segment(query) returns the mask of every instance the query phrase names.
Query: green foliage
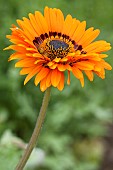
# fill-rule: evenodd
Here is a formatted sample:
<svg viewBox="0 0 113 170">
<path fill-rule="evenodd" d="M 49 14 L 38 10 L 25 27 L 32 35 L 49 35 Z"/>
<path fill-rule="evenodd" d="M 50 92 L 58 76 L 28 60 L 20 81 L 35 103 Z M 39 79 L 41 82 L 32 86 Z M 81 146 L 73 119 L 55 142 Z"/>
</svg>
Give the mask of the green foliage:
<svg viewBox="0 0 113 170">
<path fill-rule="evenodd" d="M 13 146 L 11 147 L 2 147 L 0 150 L 0 166 L 1 164 L 0 168 L 4 170 L 7 170 L 5 169 L 9 170 L 14 169 L 17 162 L 20 156 L 20 154 L 19 154 L 17 149 Z"/>
<path fill-rule="evenodd" d="M 103 148 L 100 138 L 106 134 L 106 124 L 112 121 L 113 81 L 113 76 L 112 78 L 113 71 L 106 73 L 106 79 L 102 80 L 95 76 L 95 80 L 91 83 L 85 77 L 85 87 L 81 88 L 79 82 L 71 75 L 71 86 L 66 85 L 64 90 L 60 92 L 56 89 L 52 88 L 51 98 L 46 118 L 39 140 L 38 147 L 44 150 L 45 154 L 46 154 L 44 163 L 35 169 L 31 168 L 27 168 L 30 170 L 91 170 L 97 170 L 101 160 Z M 103 39 L 103 38 L 112 44 L 113 37 L 112 30 L 113 25 L 112 22 L 113 14 L 112 10 L 113 2 L 112 0 L 107 1 L 105 0 L 84 1 L 74 0 L 55 0 L 51 1 L 41 0 L 26 0 L 20 1 L 8 0 L 6 4 L 5 0 L 0 0 L 0 12 L 2 16 L 0 19 L 0 42 L 1 55 L 0 66 L 0 136 L 2 141 L 2 136 L 7 128 L 17 136 L 27 142 L 28 142 L 34 127 L 42 101 L 43 94 L 40 92 L 39 87 L 35 87 L 32 79 L 25 87 L 23 84 L 24 77 L 19 76 L 19 69 L 14 69 L 14 62 L 8 63 L 7 60 L 12 52 L 1 50 L 10 44 L 5 37 L 5 35 L 10 33 L 9 27 L 10 27 L 12 23 L 16 24 L 16 19 L 26 16 L 27 17 L 29 12 L 33 12 L 39 9 L 42 13 L 45 6 L 60 8 L 66 16 L 69 13 L 81 20 L 87 20 L 87 27 L 93 26 L 100 29 L 101 33 L 98 39 Z M 8 145 L 6 142 L 5 146 L 0 145 L 0 170 L 13 170 L 19 159 L 21 152 L 15 145 Z M 112 51 L 108 52 L 109 56 L 110 57 L 106 60 L 112 64 L 113 60 L 112 56 L 113 52 Z"/>
<path fill-rule="evenodd" d="M 21 150 L 19 150 L 13 142 L 18 140 L 18 138 L 16 139 L 8 129 L 7 131 L 5 131 L 1 138 L 0 145 L 0 168 L 4 170 L 6 169 L 9 170 L 14 169 L 16 164 L 17 164 L 19 157 L 20 159 Z"/>
</svg>

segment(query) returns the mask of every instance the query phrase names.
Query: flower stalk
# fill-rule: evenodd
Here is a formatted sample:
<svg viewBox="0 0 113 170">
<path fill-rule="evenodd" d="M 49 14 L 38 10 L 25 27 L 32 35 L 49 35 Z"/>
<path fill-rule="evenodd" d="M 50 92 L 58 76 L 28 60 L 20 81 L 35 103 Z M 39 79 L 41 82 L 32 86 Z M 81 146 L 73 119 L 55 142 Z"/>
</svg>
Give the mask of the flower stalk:
<svg viewBox="0 0 113 170">
<path fill-rule="evenodd" d="M 23 169 L 25 166 L 29 158 L 32 151 L 36 145 L 38 139 L 43 123 L 46 113 L 46 109 L 47 109 L 50 97 L 50 93 L 51 89 L 50 86 L 45 92 L 45 93 L 42 104 L 39 114 L 39 116 L 38 116 L 36 124 L 30 140 L 26 148 L 22 157 L 16 167 L 15 170 L 23 170 Z"/>
</svg>

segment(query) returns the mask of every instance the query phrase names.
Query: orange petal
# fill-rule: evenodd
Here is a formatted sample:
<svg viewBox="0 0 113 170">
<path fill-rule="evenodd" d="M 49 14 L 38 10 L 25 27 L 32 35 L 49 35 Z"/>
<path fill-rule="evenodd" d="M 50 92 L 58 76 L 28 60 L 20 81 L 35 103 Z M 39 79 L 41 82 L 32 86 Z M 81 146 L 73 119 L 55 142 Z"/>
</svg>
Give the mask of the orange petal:
<svg viewBox="0 0 113 170">
<path fill-rule="evenodd" d="M 63 27 L 64 21 L 64 17 L 62 11 L 58 9 L 56 9 L 57 11 L 56 10 L 57 14 L 56 13 L 57 17 L 57 31 L 60 32 L 61 32 Z"/>
<path fill-rule="evenodd" d="M 45 7 L 44 12 L 44 17 L 46 21 L 48 26 L 48 30 L 51 31 L 51 27 L 50 16 L 50 9 L 51 8 Z"/>
<path fill-rule="evenodd" d="M 94 75 L 93 77 L 93 72 L 89 70 L 86 70 L 84 71 L 90 81 L 93 81 Z"/>
<path fill-rule="evenodd" d="M 81 45 L 83 46 L 84 49 L 88 44 L 89 44 L 99 35 L 100 31 L 101 30 L 97 29 L 93 31 L 89 34 L 89 37 L 88 35 L 84 42 L 83 41 Z"/>
<path fill-rule="evenodd" d="M 62 30 L 62 29 L 64 22 L 64 18 L 62 13 L 59 9 L 53 8 L 54 9 L 50 8 L 49 12 L 50 10 L 50 19 L 51 31 L 54 32 L 61 32 Z"/>
<path fill-rule="evenodd" d="M 79 45 L 81 45 L 86 41 L 87 37 L 89 37 L 91 33 L 92 33 L 94 28 L 92 27 L 88 29 L 87 29 L 84 34 L 78 42 Z"/>
<path fill-rule="evenodd" d="M 78 44 L 78 42 L 83 35 L 85 31 L 86 25 L 86 21 L 84 21 L 80 23 L 75 31 L 75 32 L 72 38 L 76 41 L 74 42 L 77 42 Z"/>
<path fill-rule="evenodd" d="M 105 70 L 104 69 L 100 69 L 102 70 L 98 72 L 94 72 L 101 78 L 104 79 L 105 77 Z"/>
<path fill-rule="evenodd" d="M 70 71 L 68 71 L 68 75 L 67 84 L 70 85 Z"/>
<path fill-rule="evenodd" d="M 45 78 L 41 80 L 40 85 L 40 89 L 43 93 L 47 88 L 46 83 L 46 78 L 48 77 L 45 77 Z"/>
<path fill-rule="evenodd" d="M 66 70 L 66 66 L 63 64 L 58 64 L 57 68 L 58 68 L 59 71 L 65 71 Z"/>
<path fill-rule="evenodd" d="M 38 26 L 35 16 L 33 14 L 29 13 L 29 16 L 31 24 L 37 34 L 37 36 L 40 36 L 42 33 L 39 27 Z"/>
<path fill-rule="evenodd" d="M 57 31 L 57 26 L 58 28 L 57 21 L 57 14 L 56 16 L 57 12 L 55 9 L 50 8 L 49 12 L 50 10 L 50 21 L 49 21 L 51 25 L 51 31 L 53 32 Z"/>
<path fill-rule="evenodd" d="M 83 78 L 79 79 L 82 87 L 84 87 L 84 76 Z"/>
<path fill-rule="evenodd" d="M 73 66 L 72 68 L 72 72 L 77 79 L 82 79 L 83 77 L 83 73 L 77 68 Z"/>
<path fill-rule="evenodd" d="M 107 41 L 100 40 L 98 41 L 96 41 L 90 44 L 86 47 L 85 46 L 84 51 L 89 52 L 96 53 L 94 52 L 99 53 L 105 51 L 107 51 L 111 49 L 110 43 L 105 42 Z"/>
<path fill-rule="evenodd" d="M 40 81 L 44 78 L 46 77 L 50 70 L 47 68 L 45 68 L 43 67 L 40 72 L 39 72 L 35 78 L 35 85 L 37 86 Z"/>
<path fill-rule="evenodd" d="M 24 75 L 29 73 L 36 67 L 29 67 L 27 68 L 22 68 L 20 72 L 20 75 Z"/>
<path fill-rule="evenodd" d="M 61 72 L 61 78 L 59 84 L 58 83 L 57 87 L 61 92 L 63 90 L 64 86 L 64 73 Z"/>
<path fill-rule="evenodd" d="M 100 64 L 102 64 L 103 67 L 108 70 L 112 70 L 112 69 L 111 65 L 106 62 L 103 60 L 102 60 Z"/>
<path fill-rule="evenodd" d="M 48 26 L 46 20 L 43 16 L 39 11 L 36 11 L 35 14 L 35 16 L 37 24 L 37 29 L 39 29 L 41 33 L 41 34 L 48 33 Z"/>
<path fill-rule="evenodd" d="M 46 81 L 46 87 L 50 87 L 51 85 L 51 75 L 52 71 L 50 71 L 47 76 Z"/>
<path fill-rule="evenodd" d="M 72 27 L 70 28 L 69 35 L 72 39 L 73 37 L 73 36 L 80 22 L 78 20 L 77 21 L 75 17 L 73 20 Z"/>
<path fill-rule="evenodd" d="M 73 20 L 71 15 L 67 15 L 63 25 L 62 32 L 62 34 L 64 34 L 68 35 L 70 31 L 70 29 L 71 29 L 73 24 Z"/>
<path fill-rule="evenodd" d="M 84 61 L 80 61 L 82 62 L 78 62 L 75 64 L 77 68 L 78 68 L 82 70 L 93 70 L 94 67 L 94 63 L 92 62 Z"/>
<path fill-rule="evenodd" d="M 105 58 L 109 56 L 106 54 L 99 54 L 100 59 L 101 58 Z"/>
<path fill-rule="evenodd" d="M 28 18 L 23 17 L 24 24 L 22 25 L 25 27 L 25 31 L 27 29 L 30 33 L 30 35 L 31 33 L 34 38 L 38 35 L 37 34 L 30 21 Z"/>
<path fill-rule="evenodd" d="M 32 59 L 26 58 L 25 59 L 18 61 L 15 65 L 15 67 L 30 67 L 34 66 L 34 61 L 36 60 Z"/>
<path fill-rule="evenodd" d="M 36 74 L 39 72 L 42 66 L 38 66 L 34 68 L 27 76 L 24 81 L 24 85 Z"/>
<path fill-rule="evenodd" d="M 57 66 L 59 64 L 56 63 L 51 66 L 49 66 L 49 68 L 54 70 Z"/>
<path fill-rule="evenodd" d="M 53 61 L 58 63 L 59 61 L 60 63 L 61 58 L 55 58 Z"/>
<path fill-rule="evenodd" d="M 31 30 L 27 27 L 26 26 L 24 22 L 25 21 L 19 20 L 17 20 L 18 25 L 23 29 L 24 33 L 30 41 L 31 41 L 35 38 L 30 31 Z"/>
<path fill-rule="evenodd" d="M 11 55 L 8 60 L 9 61 L 16 59 L 22 59 L 26 57 L 26 55 L 24 54 L 19 53 L 15 53 Z"/>
<path fill-rule="evenodd" d="M 97 72 L 101 71 L 101 66 L 102 65 L 98 64 L 94 66 L 94 71 L 98 71 Z"/>
<path fill-rule="evenodd" d="M 7 47 L 3 50 L 7 50 L 12 49 L 21 53 L 25 53 L 26 51 L 26 49 L 24 47 L 16 45 L 11 45 Z"/>
<path fill-rule="evenodd" d="M 58 83 L 59 84 L 61 77 L 61 72 L 57 70 L 59 69 L 54 69 L 56 70 L 52 70 L 51 79 L 51 84 L 55 87 L 57 87 Z"/>
</svg>

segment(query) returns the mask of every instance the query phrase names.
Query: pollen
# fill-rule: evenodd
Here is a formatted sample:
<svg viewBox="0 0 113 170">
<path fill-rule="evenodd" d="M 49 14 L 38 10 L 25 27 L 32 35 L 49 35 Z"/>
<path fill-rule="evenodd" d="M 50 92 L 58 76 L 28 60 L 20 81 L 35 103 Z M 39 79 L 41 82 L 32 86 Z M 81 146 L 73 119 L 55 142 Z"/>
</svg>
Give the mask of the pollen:
<svg viewBox="0 0 113 170">
<path fill-rule="evenodd" d="M 52 60 L 56 58 L 62 58 L 67 56 L 69 52 L 70 53 L 71 53 L 79 49 L 82 50 L 82 47 L 78 46 L 75 42 L 75 41 L 70 39 L 70 37 L 64 34 L 62 35 L 61 33 L 53 32 L 49 32 L 49 36 L 47 33 L 39 35 L 41 36 L 39 37 L 35 37 L 35 40 L 34 38 L 33 42 L 39 53 L 45 56 L 50 58 Z"/>
</svg>

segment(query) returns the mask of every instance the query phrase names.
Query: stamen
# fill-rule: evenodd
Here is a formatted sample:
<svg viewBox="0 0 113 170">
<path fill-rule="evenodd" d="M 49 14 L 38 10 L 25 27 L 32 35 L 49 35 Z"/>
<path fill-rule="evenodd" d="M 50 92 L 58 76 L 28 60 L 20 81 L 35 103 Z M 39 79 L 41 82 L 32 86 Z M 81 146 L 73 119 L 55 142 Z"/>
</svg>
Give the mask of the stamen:
<svg viewBox="0 0 113 170">
<path fill-rule="evenodd" d="M 84 49 L 82 47 L 82 45 L 79 45 L 77 49 L 78 50 L 82 51 L 80 50 Z"/>
<path fill-rule="evenodd" d="M 45 33 L 46 34 L 42 34 L 38 37 L 35 37 L 34 41 L 33 39 L 33 43 L 36 47 L 39 52 L 40 53 L 45 56 L 50 58 L 52 60 L 56 58 L 56 57 L 58 58 L 62 58 L 69 54 L 67 53 L 72 53 L 78 50 L 81 51 L 81 54 L 86 54 L 86 52 L 82 51 L 83 49 L 81 45 L 79 45 L 67 35 L 65 34 L 61 34 L 60 32 L 56 33 L 58 32 L 49 32 L 49 34 Z"/>
<path fill-rule="evenodd" d="M 47 33 L 45 33 L 45 37 L 48 38 L 49 37 Z"/>
<path fill-rule="evenodd" d="M 41 34 L 40 36 L 43 41 L 45 38 L 44 34 Z"/>
<path fill-rule="evenodd" d="M 58 33 L 58 36 L 61 37 L 61 33 Z"/>
<path fill-rule="evenodd" d="M 43 43 L 43 40 L 39 37 L 35 37 L 35 40 L 34 38 L 33 43 L 36 47 L 38 50 L 39 45 Z"/>
</svg>

